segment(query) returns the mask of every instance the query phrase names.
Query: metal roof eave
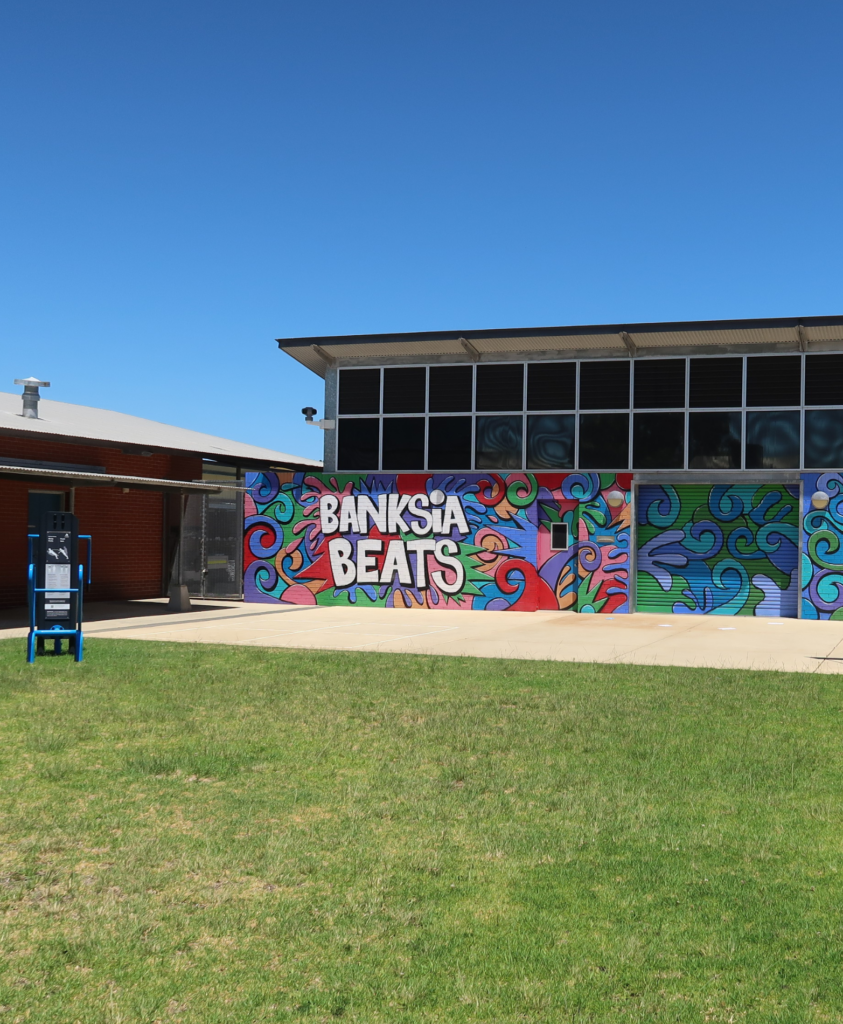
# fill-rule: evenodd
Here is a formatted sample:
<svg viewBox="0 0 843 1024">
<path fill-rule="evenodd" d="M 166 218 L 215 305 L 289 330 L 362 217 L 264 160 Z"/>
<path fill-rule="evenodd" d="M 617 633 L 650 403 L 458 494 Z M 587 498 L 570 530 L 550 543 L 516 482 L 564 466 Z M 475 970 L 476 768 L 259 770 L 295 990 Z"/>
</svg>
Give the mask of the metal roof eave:
<svg viewBox="0 0 843 1024">
<path fill-rule="evenodd" d="M 206 483 L 195 481 L 182 481 L 103 473 L 93 473 L 80 471 L 6 465 L 0 463 L 0 476 L 10 479 L 60 483 L 67 486 L 113 486 L 131 489 L 174 492 L 181 493 L 197 493 L 217 494 L 224 490 L 232 489 L 221 482 Z"/>
<path fill-rule="evenodd" d="M 276 339 L 280 349 L 322 377 L 335 361 L 349 362 L 375 358 L 390 361 L 427 360 L 440 361 L 516 358 L 518 353 L 545 353 L 574 359 L 579 353 L 600 352 L 623 357 L 643 352 L 650 354 L 673 352 L 757 350 L 761 348 L 804 350 L 813 343 L 818 349 L 831 342 L 843 342 L 843 316 L 825 316 L 707 321 L 670 322 L 457 331 L 447 331 Z"/>
</svg>

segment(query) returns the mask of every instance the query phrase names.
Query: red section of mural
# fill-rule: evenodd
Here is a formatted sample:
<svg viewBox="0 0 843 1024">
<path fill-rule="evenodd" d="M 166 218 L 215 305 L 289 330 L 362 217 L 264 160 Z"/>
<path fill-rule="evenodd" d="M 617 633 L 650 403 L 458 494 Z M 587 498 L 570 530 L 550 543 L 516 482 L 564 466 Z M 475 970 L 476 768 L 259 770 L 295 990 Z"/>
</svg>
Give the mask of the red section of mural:
<svg viewBox="0 0 843 1024">
<path fill-rule="evenodd" d="M 396 492 L 400 494 L 407 494 L 411 495 L 425 491 L 427 482 L 430 477 L 430 474 L 398 474 L 396 477 Z"/>
<path fill-rule="evenodd" d="M 516 593 L 520 587 L 509 580 L 509 573 L 517 573 L 524 577 L 525 584 L 524 591 L 515 603 L 511 605 L 509 610 L 516 611 L 557 610 L 559 606 L 555 593 L 539 575 L 535 566 L 523 559 L 506 559 L 496 568 L 495 579 L 501 591 L 506 594 Z"/>
</svg>

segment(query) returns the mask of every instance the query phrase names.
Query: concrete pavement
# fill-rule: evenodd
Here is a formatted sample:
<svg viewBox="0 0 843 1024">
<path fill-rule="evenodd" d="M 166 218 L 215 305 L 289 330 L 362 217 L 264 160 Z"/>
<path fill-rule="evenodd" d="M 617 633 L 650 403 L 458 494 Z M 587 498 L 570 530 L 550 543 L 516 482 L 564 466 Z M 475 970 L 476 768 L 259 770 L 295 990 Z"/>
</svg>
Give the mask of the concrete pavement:
<svg viewBox="0 0 843 1024">
<path fill-rule="evenodd" d="M 170 613 L 163 600 L 86 605 L 86 637 L 214 643 L 248 646 L 369 651 L 591 662 L 781 670 L 807 672 L 843 672 L 843 622 L 741 617 L 634 614 L 607 616 L 548 611 L 532 613 L 507 612 L 311 607 L 197 601 L 190 613 Z M 22 618 L 8 613 L 0 618 L 0 639 L 26 635 Z"/>
</svg>

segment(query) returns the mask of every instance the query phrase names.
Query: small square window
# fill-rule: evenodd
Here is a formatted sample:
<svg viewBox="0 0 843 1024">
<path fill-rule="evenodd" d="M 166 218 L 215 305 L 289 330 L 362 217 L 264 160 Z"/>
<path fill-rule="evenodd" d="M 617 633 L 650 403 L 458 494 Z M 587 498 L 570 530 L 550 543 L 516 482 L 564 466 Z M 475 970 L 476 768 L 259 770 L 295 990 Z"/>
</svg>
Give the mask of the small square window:
<svg viewBox="0 0 843 1024">
<path fill-rule="evenodd" d="M 477 365 L 476 396 L 476 410 L 481 411 L 519 411 L 523 409 L 524 399 L 523 389 L 524 375 L 524 364 L 520 363 L 499 364 L 483 365 Z"/>
<path fill-rule="evenodd" d="M 531 415 L 527 417 L 527 468 L 537 470 L 570 469 L 574 468 L 575 432 L 575 414 L 546 414 L 544 415 Z"/>
<path fill-rule="evenodd" d="M 786 469 L 799 467 L 800 447 L 800 412 L 794 411 L 759 412 L 746 412 L 746 460 L 745 464 L 747 469 Z"/>
<path fill-rule="evenodd" d="M 690 359 L 689 403 L 692 408 L 725 408 L 742 406 L 743 360 L 739 357 L 716 357 L 714 358 L 694 358 Z"/>
<path fill-rule="evenodd" d="M 446 366 L 432 366 L 429 370 L 429 412 L 471 412 L 473 399 L 473 365 Z"/>
<path fill-rule="evenodd" d="M 528 364 L 527 405 L 528 410 L 573 410 L 576 406 L 576 364 L 572 362 L 539 362 Z"/>
<path fill-rule="evenodd" d="M 476 418 L 475 465 L 477 469 L 501 470 L 506 469 L 521 469 L 522 462 L 523 416 L 480 416 Z"/>
<path fill-rule="evenodd" d="M 633 466 L 637 469 L 681 469 L 684 465 L 684 448 L 685 414 L 681 412 L 634 414 L 633 435 Z"/>
<path fill-rule="evenodd" d="M 472 421 L 470 416 L 433 416 L 428 420 L 428 469 L 435 471 L 458 470 L 470 470 L 472 463 L 471 443 L 472 429 Z"/>
<path fill-rule="evenodd" d="M 689 469 L 740 469 L 741 457 L 741 414 L 737 412 L 704 412 L 689 414 Z"/>
<path fill-rule="evenodd" d="M 341 415 L 373 414 L 380 413 L 380 387 L 381 373 L 380 369 L 364 368 L 360 369 L 341 369 L 339 373 L 339 411 Z"/>
<path fill-rule="evenodd" d="M 579 468 L 590 470 L 619 470 L 628 468 L 629 456 L 628 448 L 629 440 L 629 414 L 605 413 L 580 416 L 579 455 Z"/>
<path fill-rule="evenodd" d="M 801 356 L 761 356 L 747 358 L 746 406 L 790 406 L 799 405 L 801 401 Z"/>
<path fill-rule="evenodd" d="M 805 468 L 843 470 L 843 409 L 827 409 L 825 410 L 806 410 L 805 415 Z"/>
<path fill-rule="evenodd" d="M 685 408 L 685 374 L 686 364 L 684 359 L 645 359 L 634 362 L 634 404 L 636 408 Z"/>
<path fill-rule="evenodd" d="M 588 361 L 580 363 L 580 408 L 593 410 L 606 409 L 628 409 L 630 404 L 630 362 L 626 360 L 610 361 Z"/>
<path fill-rule="evenodd" d="M 425 421 L 423 417 L 388 417 L 383 419 L 382 469 L 394 471 L 419 470 L 424 469 L 424 449 Z"/>
<path fill-rule="evenodd" d="M 339 472 L 371 471 L 377 470 L 379 465 L 379 433 L 380 419 L 341 419 L 338 424 L 338 452 L 337 459 Z"/>
<path fill-rule="evenodd" d="M 810 354 L 806 356 L 805 405 L 843 405 L 843 355 L 832 353 Z"/>
<path fill-rule="evenodd" d="M 383 394 L 383 413 L 423 413 L 425 409 L 426 367 L 389 367 L 384 370 Z"/>
</svg>

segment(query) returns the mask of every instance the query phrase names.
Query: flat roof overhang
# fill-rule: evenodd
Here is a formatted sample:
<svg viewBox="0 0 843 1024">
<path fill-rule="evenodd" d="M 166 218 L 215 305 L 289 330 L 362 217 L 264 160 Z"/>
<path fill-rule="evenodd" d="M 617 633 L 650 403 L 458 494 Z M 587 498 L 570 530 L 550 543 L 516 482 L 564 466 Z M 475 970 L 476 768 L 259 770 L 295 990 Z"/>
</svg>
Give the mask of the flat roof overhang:
<svg viewBox="0 0 843 1024">
<path fill-rule="evenodd" d="M 42 483 L 52 483 L 70 487 L 85 486 L 115 487 L 162 492 L 219 494 L 222 490 L 241 489 L 228 487 L 223 482 L 204 482 L 182 481 L 73 470 L 65 470 L 50 468 L 7 465 L 0 462 L 0 479 L 12 479 Z"/>
<path fill-rule="evenodd" d="M 843 346 L 843 316 L 701 321 L 429 332 L 277 339 L 280 349 L 323 378 L 331 365 L 392 364 L 438 362 L 504 361 L 531 358 L 619 357 L 731 353 L 767 351 L 823 351 Z"/>
</svg>

